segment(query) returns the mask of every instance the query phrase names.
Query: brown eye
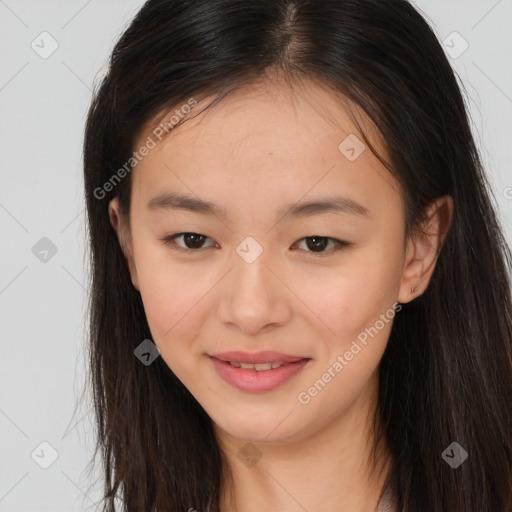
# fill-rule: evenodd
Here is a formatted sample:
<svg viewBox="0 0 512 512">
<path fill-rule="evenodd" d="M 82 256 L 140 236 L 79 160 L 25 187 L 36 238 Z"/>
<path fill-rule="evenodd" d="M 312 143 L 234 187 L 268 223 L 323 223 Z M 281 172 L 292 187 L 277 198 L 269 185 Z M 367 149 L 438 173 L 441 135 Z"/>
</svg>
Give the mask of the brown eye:
<svg viewBox="0 0 512 512">
<path fill-rule="evenodd" d="M 186 233 L 181 236 L 183 236 L 183 240 L 187 248 L 194 249 L 201 248 L 206 238 L 204 235 L 202 235 L 194 233 Z"/>
<path fill-rule="evenodd" d="M 306 240 L 306 246 L 313 251 L 316 252 L 318 251 L 323 252 L 328 245 L 329 241 L 329 239 L 325 237 L 314 236 L 312 237 L 307 237 Z"/>
<path fill-rule="evenodd" d="M 342 248 L 351 245 L 347 242 L 343 241 L 329 237 L 327 237 L 316 235 L 306 237 L 300 240 L 299 243 L 305 241 L 306 243 L 306 251 L 316 254 L 322 255 L 325 253 L 330 253 L 341 249 Z M 330 245 L 328 244 L 332 242 L 331 249 L 327 250 L 325 249 Z"/>
<path fill-rule="evenodd" d="M 199 250 L 215 246 L 215 242 L 209 245 L 204 245 L 205 241 L 210 240 L 207 236 L 192 232 L 185 232 L 183 233 L 177 233 L 166 237 L 160 240 L 165 244 L 176 250 L 192 252 L 199 252 Z M 305 241 L 306 247 L 304 250 L 308 253 L 321 256 L 328 255 L 352 244 L 344 241 L 329 237 L 314 235 L 299 240 L 299 244 Z M 175 241 L 181 239 L 181 244 Z"/>
<path fill-rule="evenodd" d="M 167 245 L 176 245 L 178 249 L 189 250 L 198 250 L 204 248 L 204 241 L 210 239 L 204 235 L 196 233 L 190 232 L 185 233 L 180 233 L 169 236 L 162 239 L 162 242 Z M 175 242 L 175 239 L 183 238 L 183 245 Z"/>
</svg>

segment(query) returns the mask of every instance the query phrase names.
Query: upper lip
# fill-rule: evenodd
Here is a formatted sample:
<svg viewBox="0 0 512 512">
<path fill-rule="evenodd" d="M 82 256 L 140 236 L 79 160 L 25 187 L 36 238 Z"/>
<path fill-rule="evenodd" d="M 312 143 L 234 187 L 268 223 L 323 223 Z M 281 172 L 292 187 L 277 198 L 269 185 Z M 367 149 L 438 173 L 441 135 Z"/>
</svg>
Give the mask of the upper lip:
<svg viewBox="0 0 512 512">
<path fill-rule="evenodd" d="M 292 363 L 304 359 L 310 359 L 302 356 L 294 356 L 274 351 L 264 351 L 251 353 L 240 351 L 230 351 L 212 355 L 211 357 L 221 360 L 241 363 L 252 364 L 270 363 L 275 362 Z"/>
</svg>

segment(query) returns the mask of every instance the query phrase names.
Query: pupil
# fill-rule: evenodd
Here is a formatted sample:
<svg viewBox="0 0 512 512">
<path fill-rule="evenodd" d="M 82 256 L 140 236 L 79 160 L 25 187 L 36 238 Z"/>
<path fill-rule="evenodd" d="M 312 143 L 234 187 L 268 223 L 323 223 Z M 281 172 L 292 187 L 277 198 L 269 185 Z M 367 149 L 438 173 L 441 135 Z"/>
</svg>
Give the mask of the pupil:
<svg viewBox="0 0 512 512">
<path fill-rule="evenodd" d="M 309 237 L 308 240 L 307 244 L 309 249 L 325 249 L 326 243 L 327 241 L 325 237 L 324 237 L 312 236 L 314 237 Z M 308 242 L 312 241 L 313 243 L 311 244 Z"/>
<path fill-rule="evenodd" d="M 203 236 L 193 233 L 187 233 L 184 237 L 186 245 L 189 246 L 190 244 L 188 243 L 190 239 L 192 239 L 192 243 L 191 243 L 193 247 L 188 247 L 191 248 L 196 248 L 201 246 L 201 244 Z"/>
</svg>

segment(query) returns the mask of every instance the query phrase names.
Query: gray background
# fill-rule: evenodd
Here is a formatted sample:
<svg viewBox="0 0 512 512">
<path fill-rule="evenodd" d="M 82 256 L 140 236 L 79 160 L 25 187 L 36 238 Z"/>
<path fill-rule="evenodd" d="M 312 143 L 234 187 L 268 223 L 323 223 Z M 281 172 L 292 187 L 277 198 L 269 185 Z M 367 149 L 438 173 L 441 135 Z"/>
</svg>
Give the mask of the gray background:
<svg viewBox="0 0 512 512">
<path fill-rule="evenodd" d="M 0 41 L 3 55 L 0 73 L 0 141 L 1 145 L 0 228 L 2 234 L 0 276 L 1 373 L 0 404 L 0 433 L 2 449 L 0 468 L 0 512 L 96 510 L 100 486 L 84 470 L 91 457 L 94 442 L 89 402 L 78 405 L 85 378 L 85 325 L 87 276 L 81 158 L 84 121 L 94 83 L 103 75 L 112 46 L 143 2 L 135 0 L 0 0 Z M 512 0 L 419 0 L 414 3 L 428 19 L 445 48 L 466 89 L 473 127 L 508 239 L 512 233 L 512 61 L 510 54 L 512 47 Z M 46 58 L 39 56 L 51 50 L 52 38 L 59 44 L 55 52 Z M 39 36 L 46 31 L 52 36 Z"/>
</svg>

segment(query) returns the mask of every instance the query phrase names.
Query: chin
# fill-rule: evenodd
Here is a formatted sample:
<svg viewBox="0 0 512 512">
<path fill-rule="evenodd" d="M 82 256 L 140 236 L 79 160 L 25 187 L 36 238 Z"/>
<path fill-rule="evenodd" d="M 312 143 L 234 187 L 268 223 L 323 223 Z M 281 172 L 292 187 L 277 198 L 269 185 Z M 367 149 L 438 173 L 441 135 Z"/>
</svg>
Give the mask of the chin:
<svg viewBox="0 0 512 512">
<path fill-rule="evenodd" d="M 223 430 L 232 437 L 244 442 L 259 444 L 272 443 L 278 443 L 282 442 L 293 434 L 290 430 L 290 425 L 285 426 L 280 424 L 284 418 L 270 418 L 257 421 L 250 418 L 241 419 L 235 418 L 216 424 Z"/>
</svg>

